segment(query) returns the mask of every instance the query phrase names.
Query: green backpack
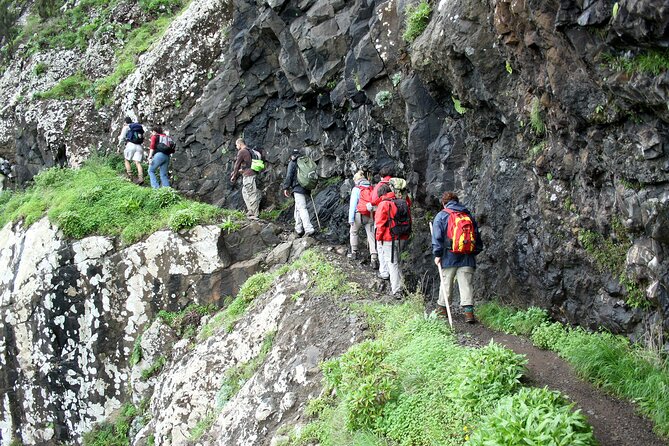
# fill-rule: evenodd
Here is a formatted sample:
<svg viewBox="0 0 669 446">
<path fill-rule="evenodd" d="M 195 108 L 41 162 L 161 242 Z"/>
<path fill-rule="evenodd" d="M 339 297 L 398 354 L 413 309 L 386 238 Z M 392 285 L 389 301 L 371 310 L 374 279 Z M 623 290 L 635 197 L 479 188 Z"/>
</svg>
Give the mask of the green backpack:
<svg viewBox="0 0 669 446">
<path fill-rule="evenodd" d="M 315 162 L 310 158 L 306 156 L 302 156 L 297 159 L 297 180 L 300 185 L 304 188 L 308 190 L 312 190 L 316 187 L 318 179 L 317 166 Z"/>
</svg>

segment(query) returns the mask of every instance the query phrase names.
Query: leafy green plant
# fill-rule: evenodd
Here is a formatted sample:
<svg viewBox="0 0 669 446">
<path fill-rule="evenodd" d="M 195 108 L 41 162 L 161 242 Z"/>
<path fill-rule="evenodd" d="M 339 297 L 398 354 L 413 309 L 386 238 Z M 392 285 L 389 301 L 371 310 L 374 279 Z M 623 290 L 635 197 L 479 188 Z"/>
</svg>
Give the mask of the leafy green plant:
<svg viewBox="0 0 669 446">
<path fill-rule="evenodd" d="M 397 87 L 400 83 L 402 79 L 402 73 L 400 72 L 396 72 L 398 73 L 393 74 L 391 78 L 391 81 L 394 87 Z"/>
<path fill-rule="evenodd" d="M 234 232 L 240 229 L 241 227 L 240 223 L 235 220 L 234 220 L 229 215 L 223 222 L 220 226 L 220 227 L 228 233 Z"/>
<path fill-rule="evenodd" d="M 143 353 L 142 354 L 141 341 L 142 337 L 140 334 L 136 339 L 134 343 L 132 352 L 130 358 L 129 362 L 131 367 L 137 364 L 141 361 Z"/>
<path fill-rule="evenodd" d="M 496 302 L 492 301 L 479 306 L 477 310 L 478 317 L 487 325 L 496 330 L 518 335 L 519 334 L 528 335 L 532 333 L 533 329 L 549 319 L 546 310 L 536 307 L 531 307 L 525 311 L 519 311 L 507 306 L 500 305 Z"/>
<path fill-rule="evenodd" d="M 470 407 L 477 407 L 488 404 L 516 390 L 520 385 L 520 379 L 524 371 L 524 366 L 527 362 L 524 356 L 516 354 L 512 351 L 492 342 L 489 345 L 477 350 L 472 350 L 465 357 L 462 364 L 460 374 L 463 378 L 454 392 L 454 398 Z"/>
<path fill-rule="evenodd" d="M 326 89 L 330 91 L 334 90 L 336 87 L 338 83 L 336 79 L 330 79 L 326 84 Z"/>
<path fill-rule="evenodd" d="M 455 110 L 460 114 L 462 115 L 466 113 L 467 110 L 468 109 L 461 105 L 461 101 L 452 96 L 451 98 L 453 102 Z"/>
<path fill-rule="evenodd" d="M 516 394 L 503 398 L 492 413 L 484 418 L 472 436 L 467 444 L 474 446 L 493 445 L 547 444 L 558 446 L 594 446 L 598 444 L 593 436 L 592 428 L 579 410 L 573 411 L 573 404 L 569 404 L 558 392 L 551 391 L 546 388 L 542 389 L 522 389 Z M 537 442 L 528 442 L 528 439 L 537 439 Z"/>
<path fill-rule="evenodd" d="M 537 136 L 544 136 L 546 129 L 541 113 L 540 102 L 538 98 L 534 98 L 532 102 L 530 114 L 530 124 L 533 131 Z"/>
<path fill-rule="evenodd" d="M 620 7 L 619 2 L 615 2 L 612 9 L 612 18 L 615 20 L 617 17 L 618 16 Z"/>
<path fill-rule="evenodd" d="M 271 210 L 265 210 L 260 212 L 260 218 L 264 220 L 275 221 L 279 218 L 283 210 L 279 209 L 273 209 Z"/>
<path fill-rule="evenodd" d="M 513 72 L 513 70 L 511 64 L 509 60 L 506 60 L 505 64 L 505 68 L 508 74 L 512 74 Z"/>
<path fill-rule="evenodd" d="M 194 336 L 194 332 L 203 317 L 215 313 L 217 309 L 214 305 L 205 305 L 191 304 L 182 310 L 177 312 L 172 312 L 165 310 L 160 310 L 158 316 L 163 322 L 174 330 L 180 338 L 188 338 Z"/>
<path fill-rule="evenodd" d="M 424 0 L 422 0 L 419 4 L 415 6 L 411 5 L 407 6 L 404 12 L 406 17 L 405 30 L 403 37 L 406 42 L 411 43 L 425 30 L 429 21 L 432 10 L 428 2 Z"/>
<path fill-rule="evenodd" d="M 375 101 L 378 106 L 382 108 L 384 108 L 391 102 L 392 98 L 392 94 L 390 91 L 386 90 L 382 90 L 377 93 L 375 97 Z"/>
<path fill-rule="evenodd" d="M 169 221 L 169 225 L 170 229 L 176 232 L 181 230 L 190 229 L 195 226 L 198 222 L 198 217 L 192 209 L 179 209 L 174 212 L 171 216 Z"/>
<path fill-rule="evenodd" d="M 563 325 L 558 322 L 551 323 L 546 321 L 534 329 L 531 335 L 531 339 L 534 345 L 541 349 L 557 351 L 559 350 L 565 341 L 568 335 L 568 330 Z"/>
<path fill-rule="evenodd" d="M 150 367 L 146 369 L 141 372 L 141 380 L 146 381 L 152 377 L 158 375 L 162 370 L 167 360 L 164 356 L 160 356 Z"/>
</svg>

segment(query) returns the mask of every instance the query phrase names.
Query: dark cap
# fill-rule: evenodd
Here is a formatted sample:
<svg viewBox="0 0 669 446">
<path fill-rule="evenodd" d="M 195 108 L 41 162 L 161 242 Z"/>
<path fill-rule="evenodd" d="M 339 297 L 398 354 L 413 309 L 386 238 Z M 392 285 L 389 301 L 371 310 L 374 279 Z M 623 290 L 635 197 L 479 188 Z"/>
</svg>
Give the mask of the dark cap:
<svg viewBox="0 0 669 446">
<path fill-rule="evenodd" d="M 295 148 L 295 149 L 292 150 L 292 155 L 295 156 L 299 156 L 300 154 L 300 150 Z"/>
</svg>

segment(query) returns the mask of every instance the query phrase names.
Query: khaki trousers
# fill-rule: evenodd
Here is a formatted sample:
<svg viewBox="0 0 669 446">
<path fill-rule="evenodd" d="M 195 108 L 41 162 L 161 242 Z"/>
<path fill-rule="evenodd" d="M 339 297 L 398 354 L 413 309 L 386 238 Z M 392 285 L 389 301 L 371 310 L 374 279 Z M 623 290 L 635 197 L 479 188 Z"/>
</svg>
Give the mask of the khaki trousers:
<svg viewBox="0 0 669 446">
<path fill-rule="evenodd" d="M 249 214 L 258 217 L 259 213 L 260 197 L 259 192 L 256 186 L 256 179 L 254 174 L 250 176 L 243 176 L 242 179 L 243 188 L 242 189 L 242 196 L 246 205 Z"/>
<path fill-rule="evenodd" d="M 456 278 L 457 280 L 460 297 L 460 306 L 466 306 L 473 305 L 473 291 L 472 286 L 473 280 L 473 276 L 475 269 L 472 267 L 452 267 L 448 268 L 443 268 L 443 283 L 440 289 L 438 304 L 442 306 L 446 306 L 446 301 L 451 302 L 453 283 Z"/>
</svg>

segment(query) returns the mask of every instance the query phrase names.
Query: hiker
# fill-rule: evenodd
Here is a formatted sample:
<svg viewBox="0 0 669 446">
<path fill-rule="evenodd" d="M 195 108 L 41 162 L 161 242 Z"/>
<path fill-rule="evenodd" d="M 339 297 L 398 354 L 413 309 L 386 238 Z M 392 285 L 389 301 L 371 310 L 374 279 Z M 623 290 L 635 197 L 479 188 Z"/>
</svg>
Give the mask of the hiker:
<svg viewBox="0 0 669 446">
<path fill-rule="evenodd" d="M 369 249 L 372 267 L 377 269 L 378 265 L 378 257 L 377 253 L 373 227 L 373 221 L 371 215 L 371 197 L 372 187 L 369 181 L 365 177 L 363 171 L 358 171 L 353 178 L 355 184 L 351 192 L 348 219 L 350 227 L 350 251 L 347 257 L 352 260 L 356 260 L 359 240 L 358 233 L 361 226 L 364 226 L 367 237 L 367 242 Z"/>
<path fill-rule="evenodd" d="M 389 184 L 385 183 L 378 188 L 378 193 L 380 201 L 375 213 L 375 234 L 380 264 L 378 278 L 390 280 L 392 295 L 398 298 L 402 298 L 402 274 L 400 266 L 400 244 L 402 240 L 407 240 L 411 230 L 411 222 L 409 204 L 406 199 L 396 197 Z"/>
<path fill-rule="evenodd" d="M 119 145 L 125 140 L 124 157 L 125 167 L 127 178 L 132 182 L 132 171 L 130 162 L 134 161 L 137 171 L 138 178 L 136 184 L 140 185 L 144 183 L 143 170 L 141 163 L 144 154 L 142 145 L 143 141 L 144 130 L 141 124 L 133 122 L 130 117 L 126 117 L 124 125 L 118 138 Z"/>
<path fill-rule="evenodd" d="M 253 158 L 251 150 L 246 144 L 243 138 L 236 139 L 237 157 L 230 179 L 230 183 L 235 183 L 239 175 L 242 174 L 242 196 L 247 208 L 247 217 L 251 219 L 259 219 L 260 195 L 256 183 L 256 171 L 252 170 L 251 167 Z"/>
<path fill-rule="evenodd" d="M 443 283 L 440 289 L 436 312 L 440 317 L 447 314 L 446 304 L 450 301 L 454 279 L 457 279 L 460 296 L 460 305 L 463 309 L 466 323 L 476 323 L 473 311 L 473 297 L 472 280 L 476 265 L 475 256 L 484 249 L 476 221 L 467 208 L 460 203 L 457 195 L 452 192 L 445 192 L 442 197 L 441 202 L 444 208 L 435 217 L 433 223 L 432 248 L 435 264 L 443 270 Z M 456 240 L 455 246 L 452 239 Z"/>
<path fill-rule="evenodd" d="M 301 156 L 299 149 L 293 149 L 287 169 L 286 176 L 283 183 L 283 191 L 285 197 L 289 197 L 292 191 L 295 203 L 294 215 L 295 223 L 295 231 L 300 238 L 302 235 L 310 236 L 316 232 L 311 222 L 309 213 L 307 207 L 307 195 L 310 195 L 310 191 L 300 184 L 298 180 L 298 160 Z"/>
<path fill-rule="evenodd" d="M 374 207 L 378 206 L 381 200 L 380 195 L 378 192 L 379 189 L 383 184 L 387 184 L 393 176 L 395 172 L 393 167 L 391 164 L 387 164 L 380 169 L 379 174 L 381 178 L 379 182 L 374 187 L 371 194 L 371 203 Z"/>
<path fill-rule="evenodd" d="M 168 177 L 169 165 L 171 156 L 174 152 L 174 143 L 171 137 L 165 134 L 160 126 L 154 126 L 151 132 L 149 155 L 148 159 L 149 165 L 148 171 L 152 188 L 166 187 L 170 187 L 169 176 Z M 160 169 L 160 184 L 158 181 L 156 174 L 156 169 Z"/>
</svg>

